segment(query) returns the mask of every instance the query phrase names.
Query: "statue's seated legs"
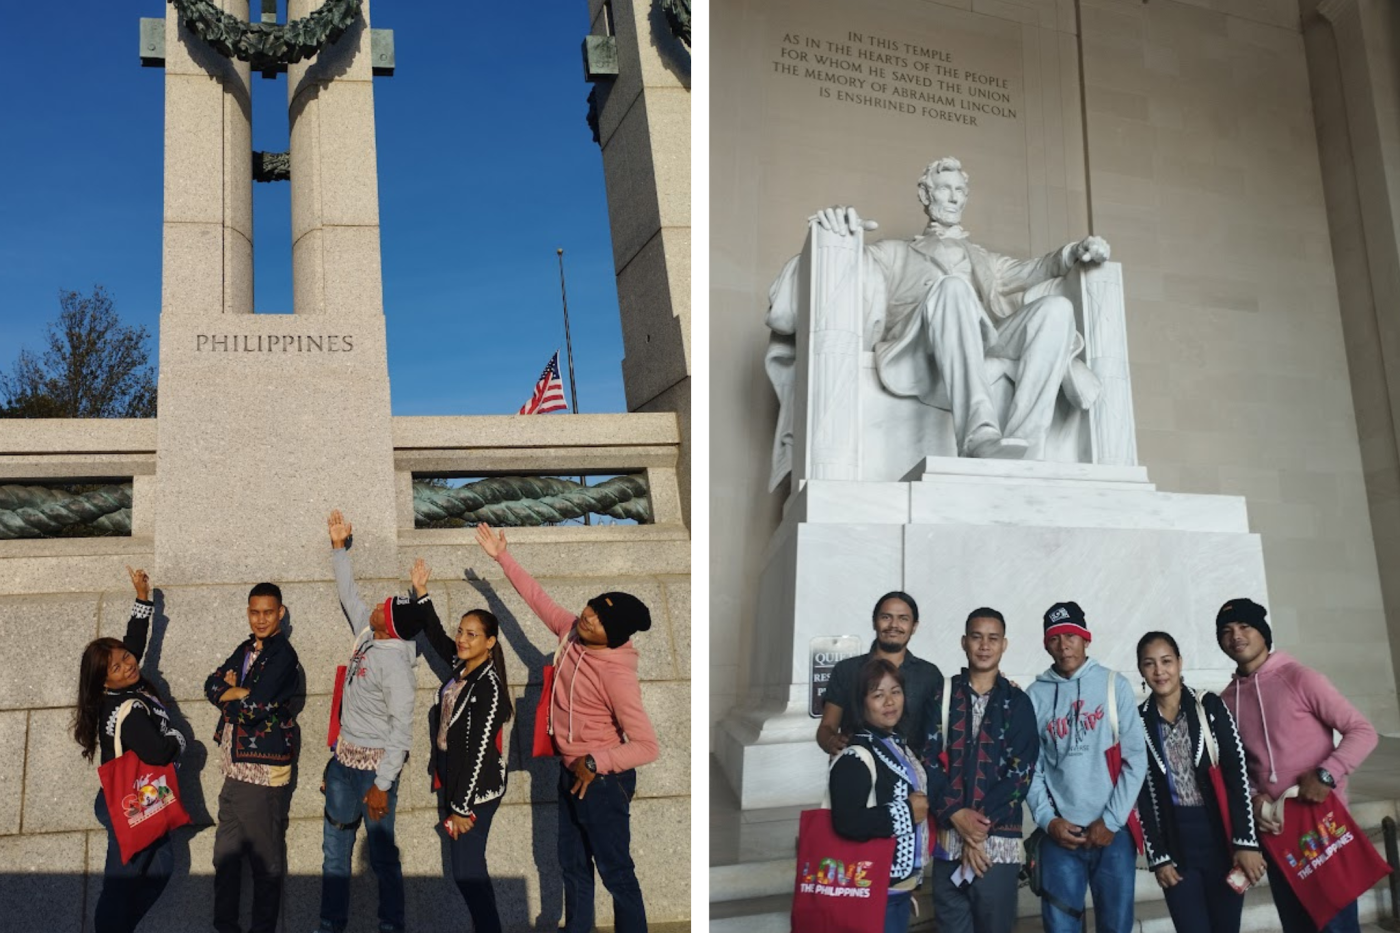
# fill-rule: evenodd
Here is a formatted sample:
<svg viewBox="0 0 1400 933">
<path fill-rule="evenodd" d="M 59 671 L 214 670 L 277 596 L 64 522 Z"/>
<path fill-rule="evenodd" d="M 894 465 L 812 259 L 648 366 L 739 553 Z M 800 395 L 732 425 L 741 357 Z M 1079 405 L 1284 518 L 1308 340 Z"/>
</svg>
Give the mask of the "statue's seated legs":
<svg viewBox="0 0 1400 933">
<path fill-rule="evenodd" d="M 1075 348 L 1076 332 L 1073 304 L 1061 296 L 1046 296 L 1030 302 L 997 326 L 986 312 L 971 283 L 957 276 L 945 276 L 932 286 L 921 308 L 928 351 L 933 356 L 949 402 L 960 453 L 964 456 L 1020 457 L 1031 447 L 1040 447 L 1054 414 L 1056 398 Z M 1003 424 L 992 396 L 991 383 L 1003 375 L 1016 385 L 1009 412 Z M 1001 365 L 988 365 L 993 359 Z"/>
<path fill-rule="evenodd" d="M 1003 430 L 1005 435 L 1023 439 L 1033 446 L 1040 446 L 1051 424 L 1057 396 L 1076 347 L 1075 309 L 1069 300 L 1058 296 L 1047 296 L 1028 303 L 1004 322 L 998 330 L 998 340 L 985 351 L 988 358 L 1014 361 L 1009 374 L 1015 384 L 1015 390 Z"/>
</svg>

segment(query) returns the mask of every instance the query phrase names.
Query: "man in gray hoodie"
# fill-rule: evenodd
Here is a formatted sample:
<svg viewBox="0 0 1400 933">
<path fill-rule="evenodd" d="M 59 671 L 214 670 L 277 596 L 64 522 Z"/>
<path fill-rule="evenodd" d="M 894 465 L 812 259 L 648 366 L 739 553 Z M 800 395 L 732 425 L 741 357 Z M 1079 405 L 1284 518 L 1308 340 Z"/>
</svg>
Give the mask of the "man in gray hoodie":
<svg viewBox="0 0 1400 933">
<path fill-rule="evenodd" d="M 357 828 L 365 816 L 371 866 L 379 882 L 379 932 L 400 933 L 405 929 L 404 890 L 399 853 L 393 832 L 399 775 L 410 747 L 415 695 L 414 665 L 417 657 L 413 642 L 401 640 L 393 624 L 394 597 L 370 609 L 359 596 L 347 547 L 353 528 L 337 509 L 328 519 L 334 573 L 341 606 L 357 636 L 339 690 L 339 709 L 332 709 L 332 756 L 325 774 L 325 816 L 323 836 L 323 873 L 319 931 L 341 933 L 348 924 L 351 859 Z"/>
<path fill-rule="evenodd" d="M 1044 644 L 1054 663 L 1026 690 L 1034 706 L 1041 750 L 1027 799 L 1035 821 L 1047 834 L 1041 843 L 1042 921 L 1046 933 L 1078 933 L 1086 891 L 1092 891 L 1098 933 L 1129 933 L 1133 925 L 1135 846 L 1127 825 L 1147 770 L 1144 734 L 1130 681 L 1087 657 L 1086 648 L 1092 638 L 1082 609 L 1072 601 L 1053 605 L 1044 616 Z M 1122 765 L 1116 777 L 1111 773 L 1110 751 L 1116 744 Z"/>
</svg>

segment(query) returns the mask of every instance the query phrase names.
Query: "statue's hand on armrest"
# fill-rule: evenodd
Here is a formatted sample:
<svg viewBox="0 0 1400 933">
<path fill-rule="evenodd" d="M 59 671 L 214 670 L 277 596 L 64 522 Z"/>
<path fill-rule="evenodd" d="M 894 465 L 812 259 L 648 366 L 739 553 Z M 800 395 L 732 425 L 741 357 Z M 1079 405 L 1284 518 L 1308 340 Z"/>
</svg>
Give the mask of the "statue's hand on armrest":
<svg viewBox="0 0 1400 933">
<path fill-rule="evenodd" d="M 1072 254 L 1075 261 L 1082 264 L 1099 264 L 1107 261 L 1110 257 L 1110 247 L 1107 241 L 1100 237 L 1091 235 L 1076 244 Z"/>
<path fill-rule="evenodd" d="M 868 220 L 862 220 L 854 207 L 842 206 L 838 205 L 820 210 L 808 220 L 815 221 L 824 229 L 842 236 L 854 234 L 863 230 L 869 231 L 878 229 L 878 223 Z"/>
</svg>

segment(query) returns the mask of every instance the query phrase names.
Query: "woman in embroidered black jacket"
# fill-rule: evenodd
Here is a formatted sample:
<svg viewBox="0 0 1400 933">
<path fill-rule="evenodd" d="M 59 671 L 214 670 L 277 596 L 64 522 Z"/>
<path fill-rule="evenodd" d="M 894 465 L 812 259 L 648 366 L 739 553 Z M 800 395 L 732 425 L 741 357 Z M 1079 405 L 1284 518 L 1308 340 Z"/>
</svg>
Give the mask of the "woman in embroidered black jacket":
<svg viewBox="0 0 1400 933">
<path fill-rule="evenodd" d="M 499 933 L 501 927 L 486 859 L 486 846 L 492 821 L 506 789 L 506 764 L 502 743 L 502 729 L 512 715 L 497 618 L 486 610 L 472 610 L 461 616 L 455 640 L 445 633 L 426 590 L 430 568 L 419 558 L 411 570 L 414 598 L 411 603 L 394 603 L 394 625 L 409 640 L 420 631 L 434 650 L 452 666 L 429 716 L 434 772 L 441 785 L 445 830 L 451 839 L 452 875 L 471 913 L 473 929 L 479 933 Z"/>
<path fill-rule="evenodd" d="M 1171 634 L 1149 631 L 1138 643 L 1138 666 L 1151 692 L 1138 708 L 1144 724 L 1148 750 L 1148 773 L 1138 799 L 1147 860 L 1165 894 L 1175 928 L 1185 933 L 1238 933 L 1244 898 L 1229 887 L 1225 878 L 1237 866 L 1252 884 L 1265 872 L 1253 818 L 1243 749 L 1233 718 L 1222 700 L 1213 693 L 1193 690 L 1182 682 L 1179 648 Z M 1226 831 L 1221 805 L 1210 772 L 1212 762 L 1202 732 L 1201 709 L 1214 744 L 1225 791 L 1231 831 Z"/>
<path fill-rule="evenodd" d="M 904 711 L 903 682 L 899 670 L 886 659 L 874 658 L 862 665 L 856 679 L 858 702 L 855 709 L 856 730 L 844 750 L 833 759 L 829 775 L 832 827 L 838 835 L 859 841 L 893 837 L 896 842 L 890 877 L 890 890 L 884 929 L 885 933 L 902 933 L 909 927 L 911 896 L 921 877 L 927 842 L 927 783 L 924 769 L 899 735 L 893 731 Z"/>
<path fill-rule="evenodd" d="M 170 765 L 185 749 L 185 739 L 171 724 L 165 704 L 154 687 L 140 672 L 140 661 L 145 649 L 150 619 L 154 615 L 147 572 L 127 568 L 137 595 L 124 639 L 101 638 L 90 643 L 84 651 L 73 728 L 75 738 L 89 762 L 97 754 L 102 765 L 117 757 L 116 747 L 135 753 L 142 762 L 153 765 Z M 128 933 L 134 929 L 162 893 L 173 872 L 174 858 L 168 834 L 136 854 L 124 865 L 101 789 L 94 803 L 95 815 L 109 833 L 103 885 L 94 916 L 97 933 Z"/>
</svg>

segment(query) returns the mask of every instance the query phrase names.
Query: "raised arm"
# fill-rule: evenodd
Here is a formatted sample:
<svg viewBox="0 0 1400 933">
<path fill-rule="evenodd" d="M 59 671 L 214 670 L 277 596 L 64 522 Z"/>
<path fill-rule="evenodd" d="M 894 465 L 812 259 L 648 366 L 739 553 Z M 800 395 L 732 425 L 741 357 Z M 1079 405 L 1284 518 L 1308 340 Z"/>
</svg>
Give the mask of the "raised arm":
<svg viewBox="0 0 1400 933">
<path fill-rule="evenodd" d="M 345 519 L 339 510 L 333 510 L 328 518 L 328 530 L 332 547 L 332 562 L 338 596 L 345 614 L 353 629 L 358 634 L 369 625 L 370 610 L 359 595 L 353 576 L 352 563 L 346 545 L 353 532 L 353 525 Z"/>
<path fill-rule="evenodd" d="M 136 601 L 132 609 L 123 643 L 126 648 L 136 659 L 139 664 L 145 651 L 150 623 L 154 608 L 151 598 L 151 587 L 147 572 L 142 569 L 133 569 L 129 565 L 126 568 L 134 588 Z"/>
<path fill-rule="evenodd" d="M 517 563 L 509 552 L 504 532 L 493 532 L 489 524 L 481 523 L 476 526 L 476 539 L 488 556 L 499 563 L 512 586 L 525 601 L 535 615 L 561 638 L 572 628 L 577 618 L 575 614 L 562 608 L 549 597 L 538 583 Z"/>
<path fill-rule="evenodd" d="M 454 664 L 457 659 L 455 640 L 446 634 L 427 591 L 427 586 L 430 576 L 430 569 L 422 558 L 417 558 L 411 570 L 411 579 L 413 600 L 409 625 L 397 625 L 403 635 L 410 639 L 420 631 L 433 649 L 444 660 Z"/>
</svg>

